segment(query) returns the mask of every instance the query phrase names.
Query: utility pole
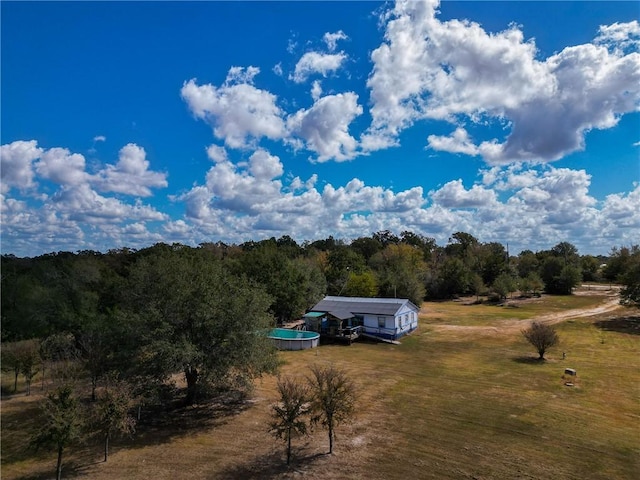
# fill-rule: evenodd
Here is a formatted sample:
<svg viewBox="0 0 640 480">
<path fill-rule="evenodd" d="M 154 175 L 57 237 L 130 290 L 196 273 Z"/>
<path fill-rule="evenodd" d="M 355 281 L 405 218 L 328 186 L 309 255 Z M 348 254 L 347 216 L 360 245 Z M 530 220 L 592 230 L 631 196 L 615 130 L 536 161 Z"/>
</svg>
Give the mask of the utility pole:
<svg viewBox="0 0 640 480">
<path fill-rule="evenodd" d="M 343 290 L 348 282 L 349 278 L 349 273 L 350 267 L 348 266 L 346 267 L 347 273 L 346 278 L 340 291 L 339 292 L 338 296 L 341 296 L 341 294 Z"/>
</svg>

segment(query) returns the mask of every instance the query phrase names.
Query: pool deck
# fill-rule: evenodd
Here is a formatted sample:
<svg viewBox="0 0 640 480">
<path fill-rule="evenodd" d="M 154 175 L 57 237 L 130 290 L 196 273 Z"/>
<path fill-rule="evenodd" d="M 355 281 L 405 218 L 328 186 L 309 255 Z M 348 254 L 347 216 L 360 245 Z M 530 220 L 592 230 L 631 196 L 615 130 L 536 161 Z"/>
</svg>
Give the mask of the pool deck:
<svg viewBox="0 0 640 480">
<path fill-rule="evenodd" d="M 281 327 L 277 327 L 279 328 L 295 330 L 301 330 L 302 328 L 305 324 L 305 320 L 304 319 L 301 319 L 290 322 L 287 322 L 283 323 Z"/>
</svg>

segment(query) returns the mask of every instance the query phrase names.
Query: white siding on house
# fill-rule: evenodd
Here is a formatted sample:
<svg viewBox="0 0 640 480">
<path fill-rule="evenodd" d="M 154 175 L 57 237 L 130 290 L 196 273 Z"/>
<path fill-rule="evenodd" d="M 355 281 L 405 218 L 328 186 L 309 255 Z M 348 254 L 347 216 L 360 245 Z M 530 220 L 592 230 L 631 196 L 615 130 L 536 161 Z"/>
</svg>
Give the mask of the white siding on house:
<svg viewBox="0 0 640 480">
<path fill-rule="evenodd" d="M 353 315 L 353 318 L 362 319 L 362 325 L 366 333 L 382 337 L 395 339 L 416 329 L 418 325 L 418 308 L 407 299 L 398 299 L 338 297 L 329 296 L 317 304 L 311 311 L 316 312 L 333 312 L 334 315 L 347 313 Z"/>
</svg>

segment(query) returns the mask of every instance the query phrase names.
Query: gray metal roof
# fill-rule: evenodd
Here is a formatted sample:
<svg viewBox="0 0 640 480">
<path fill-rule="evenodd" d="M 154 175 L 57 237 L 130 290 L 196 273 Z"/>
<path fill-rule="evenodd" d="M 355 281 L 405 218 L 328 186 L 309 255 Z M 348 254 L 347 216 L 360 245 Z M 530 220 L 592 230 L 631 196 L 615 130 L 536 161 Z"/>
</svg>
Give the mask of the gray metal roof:
<svg viewBox="0 0 640 480">
<path fill-rule="evenodd" d="M 403 306 L 407 305 L 418 311 L 418 307 L 407 299 L 391 298 L 376 298 L 354 297 L 327 296 L 313 307 L 310 311 L 321 312 L 342 312 L 347 311 L 353 314 L 368 314 L 390 316 L 395 315 Z"/>
<path fill-rule="evenodd" d="M 337 318 L 341 320 L 345 320 L 353 317 L 354 314 L 351 311 L 342 309 L 343 310 L 333 310 L 328 312 L 328 313 Z"/>
</svg>

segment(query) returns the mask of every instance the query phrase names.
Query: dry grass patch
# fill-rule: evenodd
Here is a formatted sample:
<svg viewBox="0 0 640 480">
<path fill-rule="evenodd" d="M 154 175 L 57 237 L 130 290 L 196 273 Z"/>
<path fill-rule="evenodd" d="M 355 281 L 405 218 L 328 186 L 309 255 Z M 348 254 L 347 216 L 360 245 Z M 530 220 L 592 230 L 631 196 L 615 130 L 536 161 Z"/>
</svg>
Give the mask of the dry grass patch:
<svg viewBox="0 0 640 480">
<path fill-rule="evenodd" d="M 69 457 L 67 476 L 97 479 L 236 479 L 396 479 L 412 478 L 545 479 L 636 479 L 640 471 L 640 442 L 637 434 L 640 420 L 640 374 L 637 368 L 640 346 L 636 335 L 609 328 L 630 314 L 623 309 L 591 317 L 569 319 L 556 325 L 562 344 L 549 352 L 547 363 L 525 361 L 536 355 L 517 329 L 503 329 L 505 317 L 485 318 L 477 328 L 431 328 L 428 314 L 418 331 L 398 345 L 363 342 L 349 346 L 331 345 L 301 352 L 281 352 L 283 374 L 303 377 L 313 363 L 331 362 L 351 373 L 358 390 L 358 412 L 354 423 L 338 427 L 335 455 L 328 455 L 326 431 L 295 439 L 292 467 L 285 467 L 285 447 L 268 434 L 269 409 L 277 397 L 274 376 L 260 379 L 250 400 L 223 414 L 221 404 L 173 414 L 192 416 L 187 429 L 171 422 L 150 427 L 141 424 L 139 435 L 128 442 L 115 441 L 109 463 L 100 463 L 100 448 L 87 445 Z M 55 455 L 20 455 L 24 437 L 20 435 L 17 420 L 28 417 L 32 400 L 22 396 L 3 401 L 2 447 L 3 479 L 50 478 L 55 464 Z M 441 324 L 459 322 L 458 312 L 477 308 L 452 302 L 425 305 L 425 310 L 440 309 Z M 530 317 L 563 311 L 555 299 L 545 311 L 543 302 L 528 311 Z M 564 386 L 561 376 L 566 366 L 577 369 L 579 381 L 574 388 Z M 582 301 L 570 299 L 567 309 L 586 308 Z"/>
<path fill-rule="evenodd" d="M 610 294 L 598 292 L 590 295 L 550 296 L 545 295 L 541 298 L 509 299 L 503 304 L 475 303 L 475 297 L 467 297 L 456 301 L 438 302 L 426 302 L 421 309 L 420 318 L 426 320 L 429 324 L 455 326 L 490 326 L 501 327 L 504 321 L 527 320 L 542 315 L 564 312 L 571 310 L 589 309 L 601 304 L 607 299 L 611 298 Z"/>
</svg>

